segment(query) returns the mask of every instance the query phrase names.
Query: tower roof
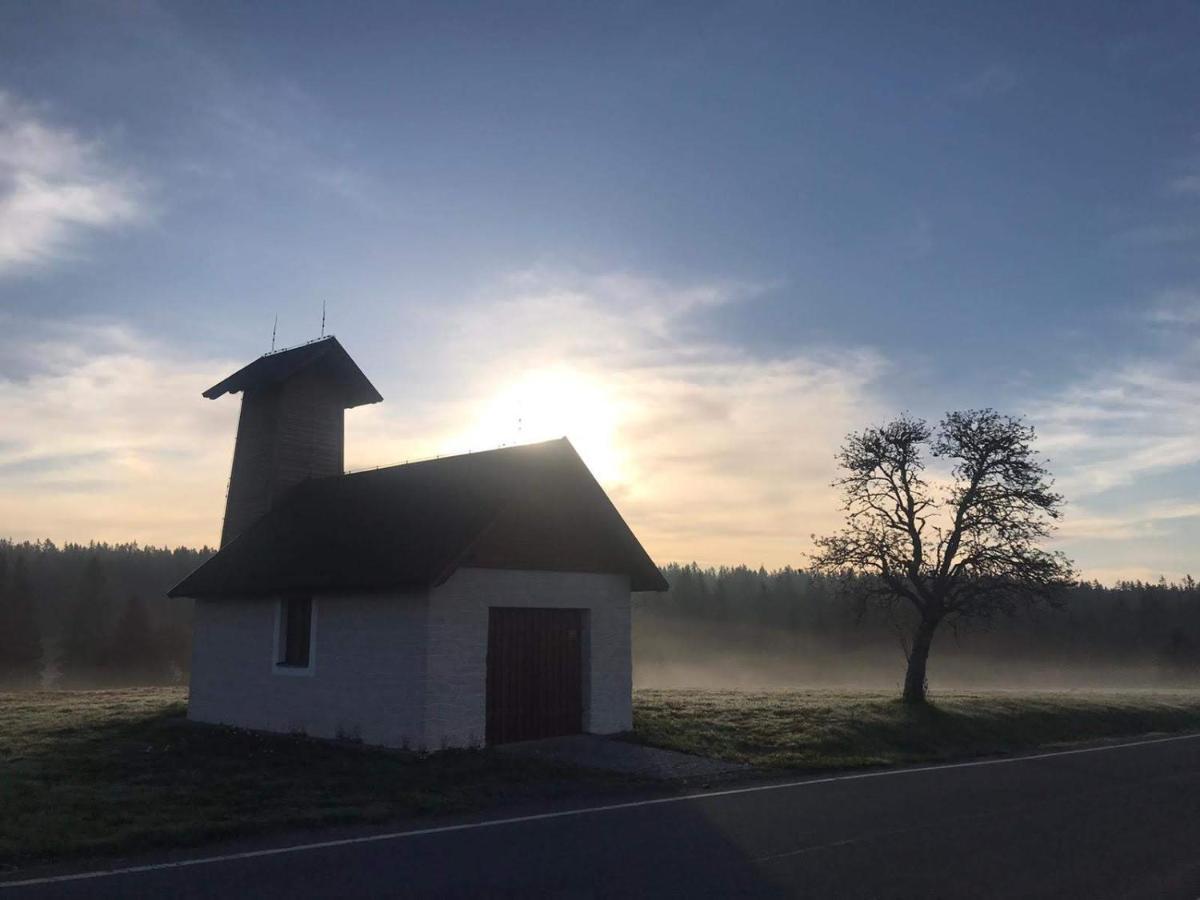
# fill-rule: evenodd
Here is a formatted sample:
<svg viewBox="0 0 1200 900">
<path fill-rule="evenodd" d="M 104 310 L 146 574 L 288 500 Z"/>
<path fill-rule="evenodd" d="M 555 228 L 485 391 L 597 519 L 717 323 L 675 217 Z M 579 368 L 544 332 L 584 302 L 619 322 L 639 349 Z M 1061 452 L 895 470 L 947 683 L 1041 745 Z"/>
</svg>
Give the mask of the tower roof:
<svg viewBox="0 0 1200 900">
<path fill-rule="evenodd" d="M 330 377 L 344 388 L 346 409 L 380 401 L 384 399 L 333 335 L 303 345 L 263 355 L 204 392 L 203 397 L 215 399 L 227 393 L 235 393 L 265 385 L 281 383 L 303 370 L 317 365 L 326 370 Z"/>
</svg>

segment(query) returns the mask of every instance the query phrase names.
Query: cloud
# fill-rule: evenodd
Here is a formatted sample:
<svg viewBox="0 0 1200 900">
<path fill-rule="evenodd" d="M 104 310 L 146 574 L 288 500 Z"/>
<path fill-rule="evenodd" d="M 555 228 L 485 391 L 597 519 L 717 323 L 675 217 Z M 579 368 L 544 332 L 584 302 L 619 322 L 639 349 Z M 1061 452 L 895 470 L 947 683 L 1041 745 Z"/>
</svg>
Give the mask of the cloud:
<svg viewBox="0 0 1200 900">
<path fill-rule="evenodd" d="M 1195 329 L 1200 325 L 1196 294 L 1188 288 L 1163 293 L 1147 317 L 1148 323 L 1172 326 L 1160 334 L 1155 355 L 1110 360 L 1033 406 L 1030 417 L 1039 428 L 1039 448 L 1047 453 L 1069 504 L 1059 535 L 1063 547 L 1076 557 L 1087 576 L 1107 579 L 1181 577 L 1192 565 L 1191 552 L 1200 523 L 1200 505 L 1189 500 L 1186 486 L 1200 470 L 1200 348 Z"/>
<path fill-rule="evenodd" d="M 1127 228 L 1113 235 L 1112 242 L 1119 247 L 1134 249 L 1139 248 L 1154 248 L 1169 247 L 1194 242 L 1200 235 L 1200 230 L 1191 225 L 1181 224 L 1149 224 Z"/>
<path fill-rule="evenodd" d="M 1058 459 L 1061 486 L 1070 497 L 1087 497 L 1130 484 L 1144 476 L 1200 463 L 1200 380 L 1190 355 L 1171 362 L 1138 361 L 1121 364 L 1066 387 L 1052 400 L 1036 406 L 1032 417 L 1040 426 L 1042 448 Z"/>
<path fill-rule="evenodd" d="M 869 349 L 801 348 L 780 357 L 758 357 L 733 344 L 705 336 L 696 323 L 704 312 L 726 304 L 750 302 L 754 286 L 726 283 L 679 285 L 623 274 L 583 277 L 535 271 L 509 278 L 450 321 L 438 339 L 439 353 L 421 366 L 426 378 L 442 381 L 437 406 L 424 409 L 382 406 L 351 416 L 349 453 L 352 464 L 375 465 L 415 456 L 484 449 L 503 443 L 569 436 L 656 558 L 722 563 L 803 564 L 810 534 L 836 526 L 838 502 L 829 484 L 834 476 L 834 454 L 846 433 L 881 415 L 874 388 L 886 368 L 883 358 Z"/>
<path fill-rule="evenodd" d="M 734 282 L 675 283 L 624 273 L 593 276 L 534 269 L 499 281 L 454 311 L 423 310 L 389 366 L 360 360 L 390 402 L 352 410 L 347 417 L 347 463 L 353 469 L 567 435 L 656 559 L 776 566 L 804 563 L 810 536 L 840 525 L 834 455 L 845 434 L 896 412 L 881 401 L 890 363 L 871 348 L 803 346 L 776 356 L 757 355 L 705 327 L 708 314 L 730 304 L 753 304 L 759 288 Z M 196 357 L 115 322 L 86 320 L 41 324 L 7 318 L 0 326 L 0 518 L 14 537 L 200 544 L 217 540 L 238 407 L 237 401 L 205 402 L 198 392 L 246 361 Z M 1070 506 L 1058 539 L 1090 577 L 1181 575 L 1187 568 L 1188 534 L 1200 520 L 1200 506 L 1149 478 L 1200 464 L 1200 350 L 1185 338 L 1168 356 L 1113 364 L 1067 385 L 1029 410 Z"/>
<path fill-rule="evenodd" d="M 704 337 L 700 322 L 710 309 L 753 300 L 755 287 L 733 283 L 674 284 L 629 274 L 575 276 L 530 270 L 492 286 L 456 315 L 429 312 L 419 340 L 405 343 L 410 369 L 367 372 L 392 401 L 348 413 L 347 464 L 352 469 L 568 435 L 656 558 L 773 565 L 802 564 L 810 533 L 837 525 L 833 454 L 846 432 L 879 416 L 872 389 L 886 367 L 881 357 L 866 349 L 805 348 L 774 358 L 757 357 L 729 342 Z M 0 501 L 0 518 L 15 537 L 198 544 L 217 540 L 239 404 L 201 400 L 198 392 L 246 361 L 194 357 L 113 322 L 77 321 L 41 325 L 7 320 L 0 335 Z"/>
<path fill-rule="evenodd" d="M 141 189 L 129 175 L 120 172 L 104 159 L 100 146 L 83 140 L 74 131 L 46 123 L 32 108 L 0 90 L 0 276 L 57 259 L 70 249 L 73 239 L 85 231 L 109 229 L 135 221 L 143 214 Z"/>
<path fill-rule="evenodd" d="M 1069 516 L 1058 531 L 1058 537 L 1069 540 L 1112 541 L 1124 542 L 1153 539 L 1162 533 L 1162 525 L 1183 520 L 1200 519 L 1200 503 L 1180 501 L 1164 500 L 1140 504 L 1127 508 L 1119 515 L 1084 512 Z"/>
<path fill-rule="evenodd" d="M 116 323 L 80 321 L 52 324 L 17 322 L 10 317 L 0 321 L 0 435 L 0 517 L 8 537 L 65 540 L 138 540 L 144 543 L 213 543 L 218 536 L 237 405 L 201 402 L 198 391 L 234 366 L 230 361 L 193 359 Z"/>
<path fill-rule="evenodd" d="M 1171 326 L 1189 326 L 1200 325 L 1200 290 L 1193 288 L 1178 288 L 1161 292 L 1155 300 L 1149 314 L 1150 321 L 1155 324 Z"/>
<path fill-rule="evenodd" d="M 1171 181 L 1170 188 L 1174 193 L 1186 195 L 1200 195 L 1200 174 L 1193 173 L 1178 177 Z"/>
<path fill-rule="evenodd" d="M 1010 66 L 1002 64 L 993 64 L 954 86 L 952 92 L 955 96 L 969 100 L 977 100 L 1008 93 L 1020 83 L 1021 79 L 1018 73 Z"/>
<path fill-rule="evenodd" d="M 334 199 L 364 213 L 384 213 L 388 208 L 380 196 L 381 185 L 355 158 L 353 145 L 341 116 L 293 81 L 271 81 L 248 85 L 234 75 L 221 60 L 188 40 L 177 28 L 165 26 L 180 66 L 187 69 L 196 81 L 188 96 L 197 100 L 197 118 L 207 138 L 217 145 L 201 158 L 188 159 L 185 172 L 196 178 L 222 180 L 239 179 L 248 191 L 260 190 L 263 184 L 281 180 L 306 193 Z M 226 160 L 223 165 L 214 165 L 213 159 Z"/>
</svg>

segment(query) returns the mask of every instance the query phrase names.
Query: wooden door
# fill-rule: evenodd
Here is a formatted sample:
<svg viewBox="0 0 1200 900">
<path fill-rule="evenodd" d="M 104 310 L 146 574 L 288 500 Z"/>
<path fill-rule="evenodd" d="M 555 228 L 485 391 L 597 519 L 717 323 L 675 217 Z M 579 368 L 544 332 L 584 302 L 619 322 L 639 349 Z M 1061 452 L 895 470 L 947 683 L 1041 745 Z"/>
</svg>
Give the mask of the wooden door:
<svg viewBox="0 0 1200 900">
<path fill-rule="evenodd" d="M 487 699 L 486 740 L 493 744 L 578 733 L 582 731 L 584 610 L 574 609 L 516 608 L 494 607 L 489 609 L 489 632 L 487 656 Z"/>
</svg>

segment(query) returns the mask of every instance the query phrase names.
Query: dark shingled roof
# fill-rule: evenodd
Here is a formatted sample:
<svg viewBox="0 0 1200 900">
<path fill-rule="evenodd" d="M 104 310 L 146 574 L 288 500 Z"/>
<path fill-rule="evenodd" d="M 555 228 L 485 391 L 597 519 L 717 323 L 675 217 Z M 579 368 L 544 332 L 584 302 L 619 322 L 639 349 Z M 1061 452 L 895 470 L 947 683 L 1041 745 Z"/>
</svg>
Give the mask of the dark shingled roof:
<svg viewBox="0 0 1200 900">
<path fill-rule="evenodd" d="M 317 364 L 327 368 L 344 388 L 346 409 L 365 404 L 380 402 L 382 397 L 334 336 L 330 336 L 296 347 L 265 354 L 204 392 L 202 396 L 214 400 L 226 393 L 234 393 L 263 385 L 283 382 L 301 370 Z"/>
<path fill-rule="evenodd" d="M 292 591 L 362 590 L 440 584 L 461 566 L 627 574 L 633 591 L 666 591 L 666 581 L 566 438 L 558 440 L 305 481 L 286 495 L 283 501 L 170 591 L 169 596 L 204 597 L 261 595 Z"/>
</svg>

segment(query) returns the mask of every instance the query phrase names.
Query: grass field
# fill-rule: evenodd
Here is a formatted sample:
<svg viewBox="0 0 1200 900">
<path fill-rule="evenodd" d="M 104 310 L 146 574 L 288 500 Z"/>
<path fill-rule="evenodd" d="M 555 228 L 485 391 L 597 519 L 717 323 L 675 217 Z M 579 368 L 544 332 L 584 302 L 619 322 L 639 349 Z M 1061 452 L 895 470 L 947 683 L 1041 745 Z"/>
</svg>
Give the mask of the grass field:
<svg viewBox="0 0 1200 900">
<path fill-rule="evenodd" d="M 187 723 L 183 689 L 148 689 L 0 694 L 0 868 L 33 861 L 192 844 L 214 838 L 308 825 L 395 820 L 432 813 L 487 809 L 522 801 L 583 799 L 631 786 L 630 779 L 580 771 L 487 751 L 449 751 L 428 756 Z M 1200 729 L 1200 693 L 942 694 L 930 710 L 909 712 L 889 694 L 816 692 L 753 693 L 639 690 L 634 697 L 637 738 L 651 744 L 763 766 L 814 769 L 958 758 L 1103 738 Z"/>
<path fill-rule="evenodd" d="M 1200 691 L 1056 692 L 967 692 L 938 694 L 927 708 L 910 710 L 891 693 L 821 691 L 748 693 L 731 691 L 639 690 L 635 697 L 635 732 L 644 743 L 758 766 L 797 769 L 828 769 L 945 760 L 1007 753 L 1103 739 L 1200 730 Z"/>
<path fill-rule="evenodd" d="M 482 751 L 451 751 L 427 756 L 189 723 L 185 720 L 186 692 L 181 689 L 146 688 L 109 691 L 0 693 L 0 867 L 33 860 L 140 850 L 302 825 L 381 821 L 578 794 L 588 796 L 629 783 L 623 779 Z"/>
</svg>

